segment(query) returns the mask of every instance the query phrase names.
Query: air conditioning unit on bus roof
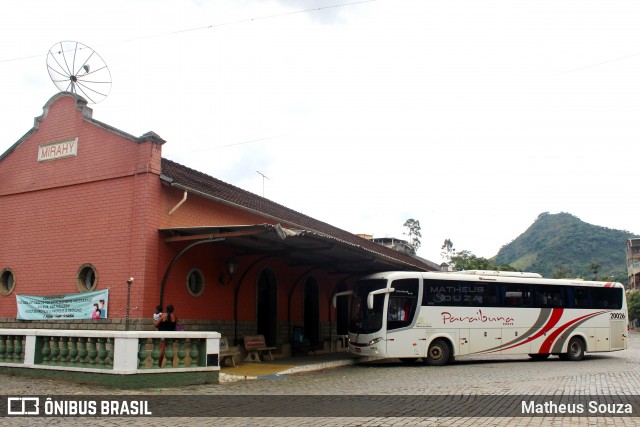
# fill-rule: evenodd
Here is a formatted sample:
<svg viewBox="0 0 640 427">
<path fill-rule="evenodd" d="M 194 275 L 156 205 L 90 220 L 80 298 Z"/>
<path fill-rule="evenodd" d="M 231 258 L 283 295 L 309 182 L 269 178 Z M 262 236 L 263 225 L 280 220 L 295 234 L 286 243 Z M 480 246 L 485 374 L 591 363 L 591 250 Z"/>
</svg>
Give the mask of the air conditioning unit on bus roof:
<svg viewBox="0 0 640 427">
<path fill-rule="evenodd" d="M 472 270 L 456 271 L 455 273 L 464 274 L 474 275 L 491 276 L 514 277 L 529 278 L 543 278 L 539 273 L 525 272 L 501 271 Z"/>
</svg>

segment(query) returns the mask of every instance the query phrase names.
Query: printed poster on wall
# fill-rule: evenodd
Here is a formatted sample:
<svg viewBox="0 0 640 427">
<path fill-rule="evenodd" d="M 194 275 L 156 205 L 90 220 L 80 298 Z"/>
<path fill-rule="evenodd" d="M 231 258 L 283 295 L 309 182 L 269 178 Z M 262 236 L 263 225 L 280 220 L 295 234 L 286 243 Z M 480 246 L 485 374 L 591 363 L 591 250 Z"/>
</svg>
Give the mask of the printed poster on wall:
<svg viewBox="0 0 640 427">
<path fill-rule="evenodd" d="M 95 291 L 73 294 L 41 296 L 16 295 L 17 303 L 17 319 L 24 320 L 71 320 L 107 318 L 108 302 L 108 290 Z"/>
</svg>

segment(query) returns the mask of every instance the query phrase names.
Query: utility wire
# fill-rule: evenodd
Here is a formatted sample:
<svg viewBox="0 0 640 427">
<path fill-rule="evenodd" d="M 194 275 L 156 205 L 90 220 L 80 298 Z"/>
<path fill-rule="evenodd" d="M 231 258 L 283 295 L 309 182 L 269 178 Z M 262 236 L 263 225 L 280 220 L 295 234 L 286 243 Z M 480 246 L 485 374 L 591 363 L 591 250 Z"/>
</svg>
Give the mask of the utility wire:
<svg viewBox="0 0 640 427">
<path fill-rule="evenodd" d="M 611 59 L 599 62 L 589 65 L 577 68 L 570 70 L 567 71 L 567 73 L 576 72 L 606 64 L 624 60 L 627 59 L 640 55 L 640 51 L 635 53 L 624 56 Z"/>
<path fill-rule="evenodd" d="M 236 146 L 253 143 L 259 142 L 263 141 L 283 137 L 289 134 L 280 134 L 282 135 L 277 135 L 260 138 L 222 145 L 218 145 L 210 147 L 187 151 L 182 151 L 178 154 L 183 154 L 199 152 L 207 151 Z"/>
<path fill-rule="evenodd" d="M 228 26 L 283 17 L 298 14 L 314 12 L 330 9 L 345 7 L 367 3 L 371 3 L 380 0 L 361 0 L 352 2 L 325 6 L 276 14 L 250 18 L 198 27 L 190 28 L 151 35 L 144 36 L 113 42 L 114 43 L 127 43 L 147 39 L 160 37 L 180 34 L 184 33 L 218 28 Z M 0 63 L 12 62 L 46 56 L 46 54 L 37 54 L 39 55 L 34 55 L 8 59 L 0 59 Z"/>
</svg>

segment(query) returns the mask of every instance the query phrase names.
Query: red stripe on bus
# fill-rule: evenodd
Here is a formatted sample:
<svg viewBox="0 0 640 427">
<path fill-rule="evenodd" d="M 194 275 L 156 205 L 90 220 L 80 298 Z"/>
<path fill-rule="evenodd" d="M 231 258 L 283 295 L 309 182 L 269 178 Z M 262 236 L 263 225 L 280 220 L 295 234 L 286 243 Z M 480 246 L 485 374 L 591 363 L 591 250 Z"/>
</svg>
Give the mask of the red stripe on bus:
<svg viewBox="0 0 640 427">
<path fill-rule="evenodd" d="M 600 314 L 605 313 L 605 311 L 601 311 L 599 312 L 585 315 L 572 320 L 566 323 L 560 327 L 549 336 L 543 343 L 538 352 L 542 354 L 547 354 L 549 353 L 553 343 L 557 338 L 558 336 L 572 325 L 581 320 L 599 315 Z"/>
<path fill-rule="evenodd" d="M 538 332 L 531 336 L 524 339 L 520 342 L 507 347 L 500 347 L 495 350 L 486 352 L 489 353 L 494 353 L 494 352 L 506 350 L 517 347 L 530 342 L 536 339 L 544 334 L 554 327 L 558 323 L 562 316 L 564 309 L 562 308 L 553 308 L 549 319 Z"/>
</svg>

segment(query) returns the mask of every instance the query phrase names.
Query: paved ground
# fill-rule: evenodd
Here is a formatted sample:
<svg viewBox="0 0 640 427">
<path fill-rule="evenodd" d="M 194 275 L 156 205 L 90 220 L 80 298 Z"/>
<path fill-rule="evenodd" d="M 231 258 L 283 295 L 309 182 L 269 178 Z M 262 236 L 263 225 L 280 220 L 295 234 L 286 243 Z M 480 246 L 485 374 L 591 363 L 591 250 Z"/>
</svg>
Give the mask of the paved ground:
<svg viewBox="0 0 640 427">
<path fill-rule="evenodd" d="M 291 375 L 268 375 L 256 380 L 231 382 L 213 386 L 201 386 L 131 391 L 92 387 L 59 381 L 26 379 L 1 375 L 3 395 L 21 395 L 72 394 L 83 396 L 123 395 L 140 394 L 146 397 L 171 396 L 175 399 L 191 395 L 206 396 L 200 401 L 203 408 L 193 408 L 193 414 L 227 396 L 242 403 L 253 402 L 249 414 L 254 415 L 277 407 L 283 403 L 278 397 L 292 396 L 291 414 L 302 403 L 299 396 L 322 395 L 322 404 L 327 405 L 327 398 L 334 397 L 336 415 L 340 415 L 340 396 L 343 400 L 351 396 L 372 395 L 373 409 L 379 396 L 383 404 L 388 397 L 449 395 L 454 396 L 496 396 L 492 401 L 497 405 L 510 405 L 516 396 L 573 395 L 619 395 L 640 396 L 640 334 L 632 332 L 629 349 L 621 352 L 589 355 L 581 362 L 564 362 L 554 358 L 541 362 L 534 362 L 525 357 L 491 358 L 466 358 L 446 367 L 427 367 L 421 364 L 405 365 L 395 361 L 386 361 L 349 366 Z M 552 416 L 544 417 L 517 417 L 513 418 L 489 416 L 482 418 L 458 417 L 368 417 L 360 414 L 356 417 L 261 417 L 255 416 L 244 418 L 227 417 L 105 418 L 0 418 L 0 425 L 14 426 L 65 425 L 115 426 L 122 425 L 159 426 L 269 426 L 276 425 L 309 426 L 341 425 L 373 426 L 410 425 L 433 426 L 597 426 L 605 425 L 640 426 L 640 417 L 600 417 L 596 418 Z M 333 406 L 328 406 L 325 412 L 333 416 Z M 282 411 L 281 406 L 275 412 L 279 416 Z M 251 400 L 256 395 L 264 398 Z"/>
</svg>

